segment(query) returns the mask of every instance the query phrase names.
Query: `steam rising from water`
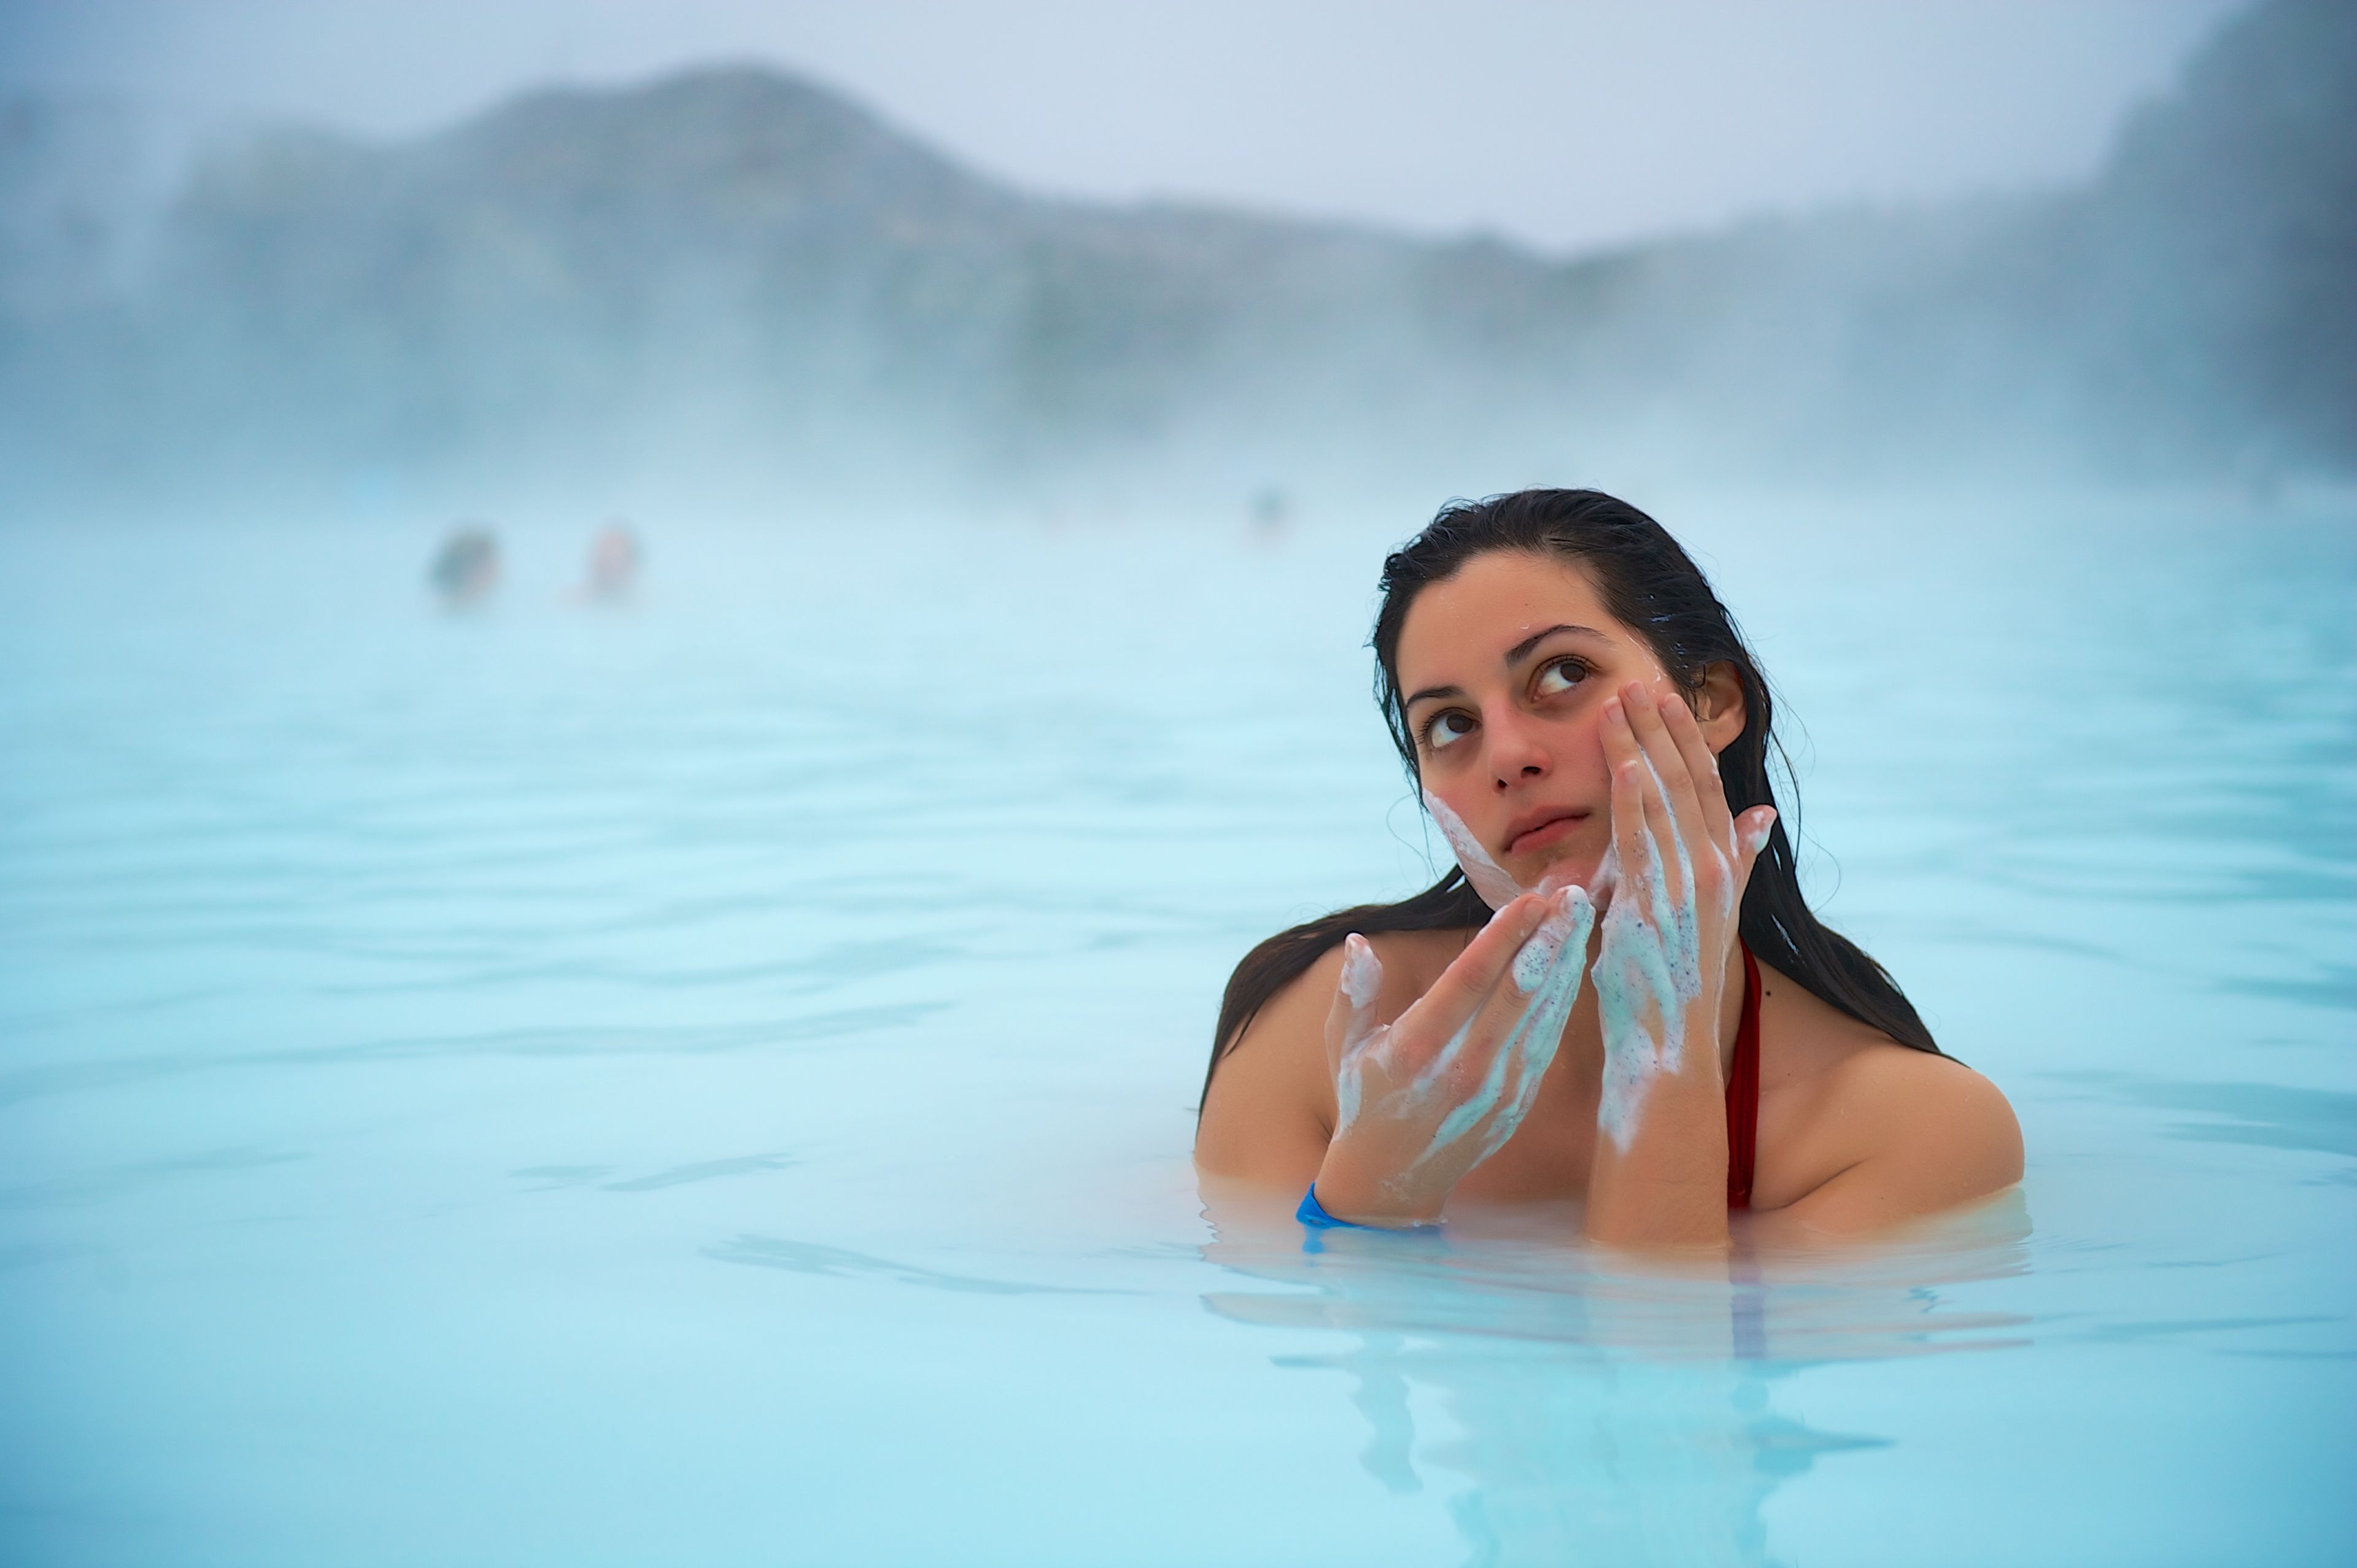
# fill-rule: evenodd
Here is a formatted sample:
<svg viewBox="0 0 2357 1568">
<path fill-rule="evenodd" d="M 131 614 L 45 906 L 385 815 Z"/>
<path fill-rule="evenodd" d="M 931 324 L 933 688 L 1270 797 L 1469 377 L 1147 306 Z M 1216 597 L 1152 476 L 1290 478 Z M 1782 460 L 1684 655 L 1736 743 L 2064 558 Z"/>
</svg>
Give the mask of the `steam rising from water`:
<svg viewBox="0 0 2357 1568">
<path fill-rule="evenodd" d="M 2357 467 L 2357 14 L 2326 0 L 2275 0 L 2232 22 L 2169 102 L 2132 124 L 2094 186 L 2049 198 L 1794 220 L 1560 263 L 1488 242 L 1442 243 L 1208 211 L 1101 209 L 1031 198 L 981 177 L 816 86 L 746 69 L 695 71 L 636 90 L 537 93 L 436 136 L 377 145 L 296 129 L 257 132 L 184 163 L 123 114 L 18 106 L 0 164 L 0 451 L 20 494 L 68 505 L 447 513 L 533 505 L 628 511 L 694 504 L 825 515 L 884 504 L 1082 516 L 1156 505 L 1241 512 L 1254 495 L 1328 508 L 1502 489 L 1534 478 L 1776 480 L 2045 475 L 2228 478 L 2254 491 Z"/>
</svg>

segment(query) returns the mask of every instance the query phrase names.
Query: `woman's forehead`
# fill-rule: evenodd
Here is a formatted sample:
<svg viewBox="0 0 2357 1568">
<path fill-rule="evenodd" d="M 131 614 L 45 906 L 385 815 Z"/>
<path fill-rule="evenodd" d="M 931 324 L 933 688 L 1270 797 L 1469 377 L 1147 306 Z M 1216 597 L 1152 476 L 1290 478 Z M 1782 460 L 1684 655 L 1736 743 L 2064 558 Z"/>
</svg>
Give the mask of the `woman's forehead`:
<svg viewBox="0 0 2357 1568">
<path fill-rule="evenodd" d="M 1470 660 L 1486 667 L 1532 637 L 1557 626 L 1586 627 L 1617 637 L 1622 629 L 1611 619 L 1587 573 L 1575 564 L 1519 551 L 1490 553 L 1469 561 L 1452 576 L 1427 585 L 1410 607 L 1402 625 L 1398 654 L 1404 685 L 1427 683 L 1409 679 L 1410 671 Z"/>
</svg>

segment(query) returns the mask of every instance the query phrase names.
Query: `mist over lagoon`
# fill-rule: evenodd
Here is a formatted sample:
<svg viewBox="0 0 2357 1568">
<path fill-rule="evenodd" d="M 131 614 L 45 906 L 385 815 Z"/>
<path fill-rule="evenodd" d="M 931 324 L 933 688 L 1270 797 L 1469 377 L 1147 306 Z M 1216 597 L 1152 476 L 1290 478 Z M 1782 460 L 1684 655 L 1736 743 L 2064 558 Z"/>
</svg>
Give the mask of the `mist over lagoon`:
<svg viewBox="0 0 2357 1568">
<path fill-rule="evenodd" d="M 135 103 L 17 99 L 0 145 L 0 450 L 20 499 L 70 505 L 465 511 L 521 506 L 767 508 L 848 501 L 968 510 L 1235 510 L 1264 489 L 1352 504 L 1572 478 L 1718 487 L 2229 484 L 2255 489 L 2347 476 L 2357 460 L 2356 28 L 2343 6 L 2309 2 L 2240 12 L 2122 127 L 2092 182 L 2044 194 L 1830 211 L 1555 261 L 1492 239 L 1438 240 L 1206 207 L 1102 205 L 1036 196 L 974 172 L 822 82 L 757 65 L 692 70 L 632 87 L 534 91 L 434 134 L 377 142 L 291 125 L 196 136 Z"/>
</svg>

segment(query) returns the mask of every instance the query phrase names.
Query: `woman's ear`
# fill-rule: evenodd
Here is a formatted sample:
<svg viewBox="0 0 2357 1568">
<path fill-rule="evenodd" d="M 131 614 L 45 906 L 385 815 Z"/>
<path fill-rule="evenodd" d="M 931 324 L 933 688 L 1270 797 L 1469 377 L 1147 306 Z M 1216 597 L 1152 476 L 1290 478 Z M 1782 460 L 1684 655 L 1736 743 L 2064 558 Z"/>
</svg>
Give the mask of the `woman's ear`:
<svg viewBox="0 0 2357 1568">
<path fill-rule="evenodd" d="M 1741 734 L 1748 721 L 1748 711 L 1739 677 L 1733 663 L 1722 660 L 1707 666 L 1692 695 L 1692 704 L 1706 743 L 1716 756 Z"/>
</svg>

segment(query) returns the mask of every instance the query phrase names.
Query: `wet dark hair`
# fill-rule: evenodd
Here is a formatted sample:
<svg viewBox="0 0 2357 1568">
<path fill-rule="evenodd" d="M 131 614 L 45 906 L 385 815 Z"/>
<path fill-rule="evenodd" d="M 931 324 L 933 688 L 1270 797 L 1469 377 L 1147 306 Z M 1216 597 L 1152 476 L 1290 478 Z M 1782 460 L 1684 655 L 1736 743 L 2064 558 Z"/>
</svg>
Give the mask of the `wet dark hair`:
<svg viewBox="0 0 2357 1568">
<path fill-rule="evenodd" d="M 1450 505 L 1385 561 L 1372 644 L 1377 659 L 1376 700 L 1413 780 L 1418 766 L 1396 667 L 1405 615 L 1424 588 L 1454 576 L 1469 560 L 1495 552 L 1518 552 L 1561 560 L 1583 567 L 1612 617 L 1642 637 L 1673 679 L 1692 693 L 1715 663 L 1732 667 L 1745 703 L 1746 727 L 1718 756 L 1721 777 L 1731 811 L 1775 802 L 1770 771 L 1773 707 L 1770 687 L 1729 615 L 1695 564 L 1660 524 L 1633 506 L 1593 489 L 1535 489 Z M 1808 908 L 1799 886 L 1793 852 L 1781 811 L 1747 885 L 1739 917 L 1739 934 L 1754 954 L 1835 1008 L 1916 1049 L 1941 1055 L 1927 1026 L 1888 972 L 1861 949 L 1824 925 Z M 1399 903 L 1357 906 L 1293 928 L 1260 943 L 1238 964 L 1223 994 L 1206 1083 L 1262 1008 L 1347 935 L 1476 929 L 1493 912 L 1454 866 L 1436 885 Z"/>
</svg>

